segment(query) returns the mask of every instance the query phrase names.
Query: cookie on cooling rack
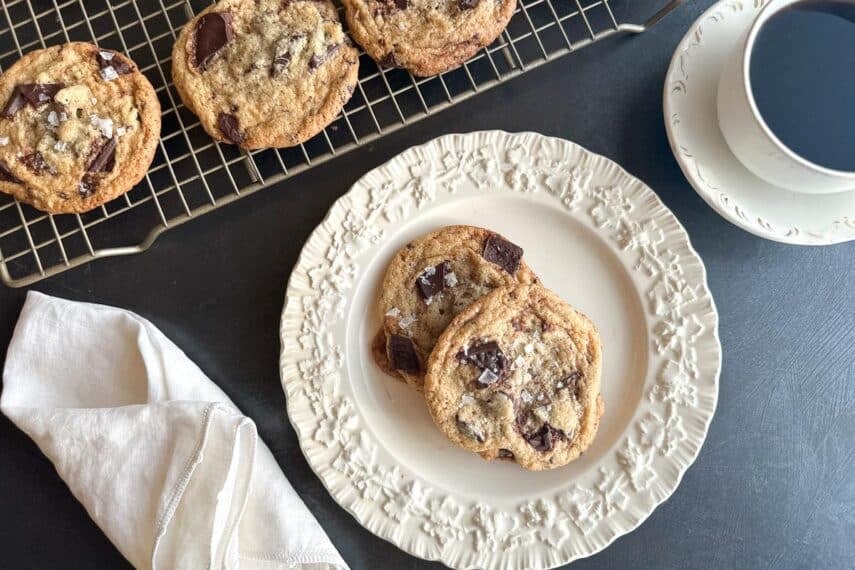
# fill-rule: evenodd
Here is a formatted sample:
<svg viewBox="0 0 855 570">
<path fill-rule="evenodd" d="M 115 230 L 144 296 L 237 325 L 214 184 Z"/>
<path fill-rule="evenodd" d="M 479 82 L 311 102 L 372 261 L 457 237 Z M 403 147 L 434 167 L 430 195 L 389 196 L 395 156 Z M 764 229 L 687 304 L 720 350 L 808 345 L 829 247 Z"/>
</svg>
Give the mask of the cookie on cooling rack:
<svg viewBox="0 0 855 570">
<path fill-rule="evenodd" d="M 396 254 L 386 271 L 379 301 L 379 308 L 382 325 L 380 347 L 385 342 L 385 356 L 377 350 L 378 340 L 374 344 L 373 351 L 380 367 L 387 371 L 392 370 L 420 392 L 423 388 L 425 366 L 437 340 L 454 316 L 487 293 L 500 286 L 536 282 L 537 278 L 522 259 L 523 250 L 498 234 L 482 228 L 461 225 L 445 227 L 407 244 Z"/>
<path fill-rule="evenodd" d="M 86 43 L 75 42 L 28 53 L 0 76 L 0 190 L 47 213 L 78 213 L 88 211 L 128 191 L 143 178 L 154 157 L 160 134 L 160 107 L 154 88 L 131 60 L 121 54 Z"/>
<path fill-rule="evenodd" d="M 581 455 L 590 445 L 597 431 L 604 406 L 600 395 L 601 345 L 597 329 L 589 319 L 539 284 L 498 288 L 471 305 L 455 318 L 440 337 L 428 362 L 425 383 L 425 399 L 435 423 L 451 441 L 488 459 L 513 459 L 525 469 L 542 470 L 564 465 Z"/>
<path fill-rule="evenodd" d="M 494 42 L 506 27 L 516 9 L 516 0 L 343 0 L 349 29 L 354 38 L 374 60 L 384 67 L 403 67 L 418 76 L 431 76 L 454 69 L 473 56 L 482 48 Z"/>
<path fill-rule="evenodd" d="M 337 116 L 352 94 L 357 82 L 358 54 L 343 30 L 333 4 L 326 0 L 222 0 L 205 10 L 185 25 L 173 49 L 172 72 L 175 85 L 185 105 L 196 114 L 207 133 L 217 141 L 235 144 L 246 149 L 294 146 L 316 135 Z"/>
</svg>

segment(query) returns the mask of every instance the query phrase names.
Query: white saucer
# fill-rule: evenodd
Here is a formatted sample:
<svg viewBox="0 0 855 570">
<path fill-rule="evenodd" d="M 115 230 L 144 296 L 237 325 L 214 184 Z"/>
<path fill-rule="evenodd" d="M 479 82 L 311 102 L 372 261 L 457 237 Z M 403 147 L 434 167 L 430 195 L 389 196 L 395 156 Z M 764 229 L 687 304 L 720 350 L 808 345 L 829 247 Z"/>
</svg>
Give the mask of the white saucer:
<svg viewBox="0 0 855 570">
<path fill-rule="evenodd" d="M 666 78 L 663 97 L 666 128 L 672 149 L 683 172 L 698 194 L 713 208 L 732 223 L 758 236 L 785 243 L 808 245 L 826 245 L 855 239 L 855 190 L 834 194 L 799 194 L 770 184 L 754 175 L 732 153 L 718 127 L 716 103 L 717 84 L 725 59 L 741 35 L 752 23 L 766 1 L 720 0 L 698 19 L 680 43 L 672 59 Z"/>
</svg>

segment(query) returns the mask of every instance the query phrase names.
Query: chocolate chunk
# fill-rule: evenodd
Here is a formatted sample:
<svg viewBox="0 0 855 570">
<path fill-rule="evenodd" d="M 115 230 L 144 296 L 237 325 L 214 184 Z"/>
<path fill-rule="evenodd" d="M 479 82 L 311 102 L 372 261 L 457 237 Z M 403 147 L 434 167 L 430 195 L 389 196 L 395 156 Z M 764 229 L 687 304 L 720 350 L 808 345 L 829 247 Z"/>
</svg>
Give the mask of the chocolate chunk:
<svg viewBox="0 0 855 570">
<path fill-rule="evenodd" d="M 471 347 L 460 351 L 457 355 L 458 361 L 466 363 L 473 364 L 482 371 L 490 371 L 496 378 L 482 374 L 475 383 L 480 388 L 484 388 L 500 380 L 503 376 L 507 366 L 507 359 L 495 340 L 478 343 Z"/>
<path fill-rule="evenodd" d="M 486 442 L 486 438 L 482 430 L 476 426 L 460 419 L 459 414 L 456 418 L 457 428 L 463 434 L 468 437 L 476 440 L 480 443 Z"/>
<path fill-rule="evenodd" d="M 416 374 L 420 372 L 420 366 L 418 357 L 415 348 L 411 339 L 405 336 L 396 334 L 389 337 L 387 347 L 387 353 L 391 364 L 394 369 L 409 373 Z"/>
<path fill-rule="evenodd" d="M 52 175 L 56 174 L 56 172 L 45 160 L 43 156 L 38 150 L 34 152 L 20 157 L 19 160 L 28 168 L 35 173 L 40 175 L 46 172 Z"/>
<path fill-rule="evenodd" d="M 371 352 L 376 364 L 386 373 L 397 378 L 401 378 L 400 374 L 395 371 L 390 362 L 387 352 L 387 339 L 385 331 L 381 328 L 375 335 L 371 343 Z"/>
<path fill-rule="evenodd" d="M 523 434 L 525 433 L 529 417 L 530 410 L 527 409 L 523 410 L 516 409 L 516 414 L 515 421 L 517 429 Z"/>
<path fill-rule="evenodd" d="M 112 67 L 117 75 L 124 75 L 132 72 L 133 70 L 131 65 L 123 56 L 108 50 L 99 50 L 96 54 L 96 59 L 100 69 L 103 70 Z"/>
<path fill-rule="evenodd" d="M 245 142 L 245 135 L 241 132 L 238 118 L 234 115 L 221 112 L 218 117 L 218 125 L 220 130 L 226 139 L 239 145 Z"/>
<path fill-rule="evenodd" d="M 523 249 L 493 233 L 486 241 L 482 257 L 488 261 L 496 264 L 512 275 L 518 270 L 523 253 Z"/>
<path fill-rule="evenodd" d="M 340 48 L 342 44 L 330 44 L 322 54 L 314 54 L 309 61 L 309 69 L 314 71 L 333 56 Z"/>
<path fill-rule="evenodd" d="M 133 69 L 129 62 L 125 61 L 122 56 L 118 56 L 113 60 L 114 62 L 113 67 L 119 75 L 123 75 L 131 73 Z"/>
<path fill-rule="evenodd" d="M 12 118 L 27 104 L 35 108 L 52 101 L 57 92 L 63 88 L 64 84 L 55 83 L 51 84 L 24 84 L 16 86 L 2 113 L 5 118 Z"/>
<path fill-rule="evenodd" d="M 389 52 L 379 60 L 380 66 L 387 68 L 401 68 L 402 66 L 396 56 L 394 52 Z"/>
<path fill-rule="evenodd" d="M 451 266 L 450 262 L 446 261 L 433 267 L 427 269 L 416 279 L 416 285 L 423 299 L 429 302 L 433 296 L 445 289 L 446 285 L 446 275 L 451 273 Z"/>
<path fill-rule="evenodd" d="M 458 0 L 457 5 L 459 10 L 464 11 L 473 9 L 477 7 L 481 0 Z"/>
<path fill-rule="evenodd" d="M 294 55 L 298 53 L 306 43 L 306 34 L 296 34 L 285 37 L 278 41 L 275 48 L 274 57 L 271 67 L 271 76 L 275 77 L 285 72 L 293 59 Z"/>
<path fill-rule="evenodd" d="M 546 421 L 538 431 L 532 434 L 524 436 L 527 442 L 538 451 L 543 452 L 552 450 L 557 442 L 565 437 L 563 431 L 555 428 Z"/>
<path fill-rule="evenodd" d="M 13 118 L 21 109 L 27 105 L 27 101 L 18 87 L 13 89 L 12 94 L 6 104 L 2 112 L 3 117 L 8 118 Z"/>
<path fill-rule="evenodd" d="M 108 172 L 112 172 L 115 167 L 115 154 L 118 140 L 115 136 L 109 139 L 101 139 L 101 141 L 93 143 L 91 147 L 90 159 L 87 165 L 87 171 L 78 184 L 78 192 L 85 198 L 90 196 L 95 193 L 100 179 L 99 173 Z"/>
<path fill-rule="evenodd" d="M 27 84 L 19 85 L 18 88 L 23 96 L 25 97 L 30 105 L 36 108 L 53 100 L 53 98 L 60 90 L 64 88 L 64 85 L 60 83 L 54 83 L 50 84 Z"/>
<path fill-rule="evenodd" d="M 86 173 L 78 184 L 78 192 L 85 198 L 91 196 L 95 191 L 97 184 L 97 180 L 96 176 L 92 173 Z"/>
<path fill-rule="evenodd" d="M 377 11 L 381 15 L 388 15 L 408 8 L 409 4 L 409 0 L 380 0 Z"/>
<path fill-rule="evenodd" d="M 561 380 L 559 382 L 556 386 L 560 389 L 564 387 L 571 391 L 578 400 L 579 398 L 579 391 L 580 389 L 579 382 L 583 377 L 579 371 L 574 371 Z"/>
<path fill-rule="evenodd" d="M 115 153 L 118 140 L 115 136 L 110 139 L 105 139 L 100 144 L 87 165 L 87 172 L 91 173 L 104 172 L 111 172 L 115 166 Z"/>
<path fill-rule="evenodd" d="M 14 176 L 8 169 L 7 165 L 0 160 L 0 181 L 3 181 L 15 183 L 21 183 L 21 181 Z"/>
<path fill-rule="evenodd" d="M 515 460 L 515 456 L 513 452 L 507 449 L 501 448 L 498 453 L 498 458 L 506 460 Z"/>
<path fill-rule="evenodd" d="M 277 76 L 283 73 L 287 68 L 291 61 L 292 57 L 290 53 L 283 53 L 285 54 L 277 55 L 274 59 L 271 68 L 271 76 Z"/>
<path fill-rule="evenodd" d="M 234 39 L 234 32 L 232 26 L 232 15 L 227 12 L 211 12 L 199 18 L 194 33 L 194 66 L 204 71 L 212 59 L 222 48 Z"/>
</svg>

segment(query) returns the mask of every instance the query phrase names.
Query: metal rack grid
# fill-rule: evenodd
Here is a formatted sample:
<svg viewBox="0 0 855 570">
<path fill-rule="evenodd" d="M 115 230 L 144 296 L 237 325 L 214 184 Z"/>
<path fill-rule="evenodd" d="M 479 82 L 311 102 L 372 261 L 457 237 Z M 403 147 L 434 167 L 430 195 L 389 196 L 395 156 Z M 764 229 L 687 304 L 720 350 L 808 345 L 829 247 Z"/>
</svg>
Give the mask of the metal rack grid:
<svg viewBox="0 0 855 570">
<path fill-rule="evenodd" d="M 516 12 L 502 36 L 458 69 L 432 78 L 416 78 L 401 69 L 382 69 L 361 52 L 358 88 L 340 116 L 319 135 L 298 147 L 248 152 L 214 142 L 205 134 L 195 116 L 183 106 L 171 82 L 170 59 L 172 45 L 181 27 L 211 0 L 52 0 L 0 0 L 0 72 L 30 50 L 71 41 L 87 41 L 128 54 L 154 85 L 163 109 L 162 138 L 154 161 L 143 182 L 125 195 L 88 213 L 77 215 L 47 215 L 5 196 L 0 196 L 0 277 L 7 286 L 24 286 L 97 258 L 138 253 L 148 248 L 163 231 L 273 184 L 441 110 L 544 63 L 618 33 L 642 33 L 685 0 L 671 0 L 642 25 L 618 23 L 608 0 L 519 0 Z"/>
</svg>

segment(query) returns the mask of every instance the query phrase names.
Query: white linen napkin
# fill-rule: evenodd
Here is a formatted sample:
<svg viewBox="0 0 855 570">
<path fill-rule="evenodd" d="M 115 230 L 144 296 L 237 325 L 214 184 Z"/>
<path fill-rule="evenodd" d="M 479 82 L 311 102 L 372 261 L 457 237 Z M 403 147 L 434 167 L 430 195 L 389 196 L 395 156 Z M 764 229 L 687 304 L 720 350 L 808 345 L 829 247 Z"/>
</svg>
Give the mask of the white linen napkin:
<svg viewBox="0 0 855 570">
<path fill-rule="evenodd" d="M 266 445 L 258 439 L 254 422 L 240 413 L 231 401 L 187 356 L 148 321 L 130 312 L 105 306 L 72 302 L 30 292 L 10 343 L 4 371 L 0 410 L 37 443 L 76 497 L 120 552 L 137 568 L 180 569 L 228 568 L 257 569 L 303 568 L 309 570 L 348 567 L 286 479 Z"/>
</svg>

